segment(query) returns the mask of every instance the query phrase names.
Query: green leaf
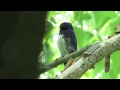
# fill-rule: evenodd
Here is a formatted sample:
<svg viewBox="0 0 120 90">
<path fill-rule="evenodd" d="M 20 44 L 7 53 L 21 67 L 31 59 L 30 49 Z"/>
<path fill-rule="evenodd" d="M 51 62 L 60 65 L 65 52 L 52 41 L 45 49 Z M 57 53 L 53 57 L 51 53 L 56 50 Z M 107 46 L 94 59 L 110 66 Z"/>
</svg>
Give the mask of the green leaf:
<svg viewBox="0 0 120 90">
<path fill-rule="evenodd" d="M 107 21 L 115 16 L 115 12 L 113 11 L 93 11 L 94 18 L 92 19 L 95 19 L 96 27 L 98 29 L 100 29 Z"/>
</svg>

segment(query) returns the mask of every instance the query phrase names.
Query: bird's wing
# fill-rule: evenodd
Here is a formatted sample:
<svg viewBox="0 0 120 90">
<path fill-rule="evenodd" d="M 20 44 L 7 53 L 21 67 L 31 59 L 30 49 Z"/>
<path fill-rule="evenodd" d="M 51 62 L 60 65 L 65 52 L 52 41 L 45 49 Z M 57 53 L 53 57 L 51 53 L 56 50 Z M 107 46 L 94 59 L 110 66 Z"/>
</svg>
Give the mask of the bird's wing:
<svg viewBox="0 0 120 90">
<path fill-rule="evenodd" d="M 69 48 L 70 51 L 68 52 L 71 53 L 77 50 L 77 42 L 76 37 L 73 30 L 72 29 L 68 29 L 63 33 L 64 35 L 65 40 L 68 44 Z"/>
</svg>

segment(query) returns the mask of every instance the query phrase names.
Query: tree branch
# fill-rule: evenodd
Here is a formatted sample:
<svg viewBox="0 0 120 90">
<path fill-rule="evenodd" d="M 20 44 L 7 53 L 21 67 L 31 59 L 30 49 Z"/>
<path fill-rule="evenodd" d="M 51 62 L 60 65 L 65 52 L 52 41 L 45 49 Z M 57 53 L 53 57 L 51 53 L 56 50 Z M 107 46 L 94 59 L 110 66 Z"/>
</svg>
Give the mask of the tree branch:
<svg viewBox="0 0 120 90">
<path fill-rule="evenodd" d="M 89 48 L 93 45 L 95 44 L 90 44 L 92 45 L 88 45 L 81 49 L 73 53 L 67 55 L 63 57 L 58 58 L 55 60 L 54 60 L 51 62 L 47 64 L 45 64 L 40 68 L 39 72 L 40 74 L 45 72 L 46 71 L 47 71 L 61 64 L 62 64 L 67 61 L 71 58 L 80 56 L 81 55 Z"/>
<path fill-rule="evenodd" d="M 91 67 L 92 67 L 98 62 L 102 60 L 105 56 L 109 55 L 118 50 L 120 50 L 120 34 L 116 35 L 112 37 L 111 38 L 106 40 L 102 42 L 92 46 L 87 50 L 85 51 L 81 57 L 81 58 L 68 68 L 60 75 L 55 78 L 57 79 L 76 79 L 81 77 L 87 70 L 91 69 Z"/>
</svg>

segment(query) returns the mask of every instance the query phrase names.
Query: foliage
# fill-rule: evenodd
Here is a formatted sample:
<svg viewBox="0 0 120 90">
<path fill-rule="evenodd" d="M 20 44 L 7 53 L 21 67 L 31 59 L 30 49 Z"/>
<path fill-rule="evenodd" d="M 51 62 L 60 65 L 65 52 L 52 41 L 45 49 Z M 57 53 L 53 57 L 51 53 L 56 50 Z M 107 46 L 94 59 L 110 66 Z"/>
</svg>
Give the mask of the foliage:
<svg viewBox="0 0 120 90">
<path fill-rule="evenodd" d="M 41 58 L 43 63 L 48 63 L 55 59 L 60 57 L 60 53 L 57 46 L 57 40 L 59 32 L 59 26 L 63 21 L 71 22 L 74 28 L 78 44 L 77 46 L 78 48 L 79 49 L 85 46 L 86 45 L 100 41 L 104 41 L 109 36 L 113 34 L 114 34 L 114 27 L 116 24 L 120 24 L 120 19 L 119 21 L 120 16 L 119 12 L 115 11 L 50 11 L 48 14 L 47 18 L 46 31 L 43 42 L 44 48 L 43 52 L 41 54 Z M 112 54 L 110 60 L 111 58 L 111 65 L 110 63 L 111 68 L 109 72 L 107 73 L 104 72 L 104 59 L 100 62 L 99 62 L 95 65 L 95 69 L 91 69 L 86 72 L 81 78 L 83 79 L 87 78 L 98 79 L 113 79 L 120 78 L 120 70 L 119 66 L 120 67 L 119 63 L 120 63 L 119 59 L 120 55 L 119 56 L 120 52 L 119 51 Z M 40 78 L 54 78 L 55 76 L 60 74 L 64 67 L 64 65 L 59 65 L 59 66 L 42 74 L 41 74 Z"/>
</svg>

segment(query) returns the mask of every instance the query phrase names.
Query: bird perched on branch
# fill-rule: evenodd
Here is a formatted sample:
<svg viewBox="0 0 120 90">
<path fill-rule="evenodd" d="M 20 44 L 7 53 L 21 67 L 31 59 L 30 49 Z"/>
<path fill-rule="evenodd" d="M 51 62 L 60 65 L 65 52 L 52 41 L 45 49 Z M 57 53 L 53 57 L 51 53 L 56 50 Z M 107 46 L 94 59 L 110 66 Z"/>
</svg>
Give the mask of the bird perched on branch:
<svg viewBox="0 0 120 90">
<path fill-rule="evenodd" d="M 61 54 L 61 57 L 66 56 L 64 55 L 69 54 L 75 52 L 77 49 L 77 42 L 76 37 L 73 30 L 74 30 L 72 24 L 68 22 L 64 22 L 60 24 L 60 28 L 58 40 L 58 47 Z M 66 66 L 67 61 L 66 63 L 64 63 Z"/>
</svg>

